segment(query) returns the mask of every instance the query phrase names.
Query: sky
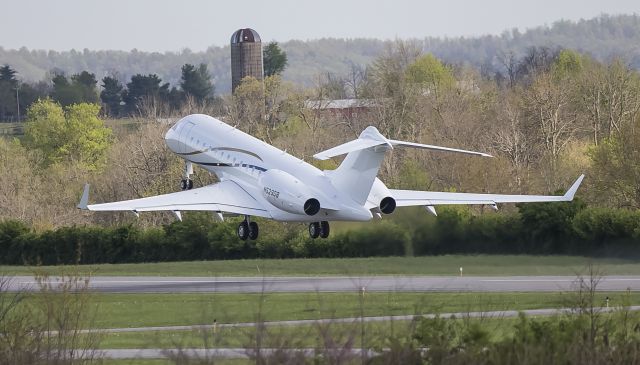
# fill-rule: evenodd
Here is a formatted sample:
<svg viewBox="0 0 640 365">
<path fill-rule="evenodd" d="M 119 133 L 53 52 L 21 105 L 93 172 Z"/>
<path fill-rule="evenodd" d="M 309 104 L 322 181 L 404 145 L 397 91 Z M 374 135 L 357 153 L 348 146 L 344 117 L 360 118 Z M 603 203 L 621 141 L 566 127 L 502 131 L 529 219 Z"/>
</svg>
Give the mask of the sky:
<svg viewBox="0 0 640 365">
<path fill-rule="evenodd" d="M 318 0 L 314 1 L 294 0 L 100 0 L 4 0 L 2 6 L 3 14 L 0 23 L 0 47 L 7 49 L 19 48 L 64 50 L 77 49 L 105 50 L 180 51 L 186 48 L 199 52 L 211 46 L 223 46 L 229 43 L 230 36 L 236 29 L 248 27 L 256 29 L 264 42 L 274 40 L 282 42 L 294 39 L 304 40 L 330 37 L 337 38 L 366 38 L 389 39 L 423 38 L 429 36 L 473 36 L 498 33 L 515 28 L 522 30 L 542 25 L 551 25 L 558 20 L 575 20 L 592 18 L 602 14 L 640 14 L 640 0 L 422 0 Z"/>
</svg>

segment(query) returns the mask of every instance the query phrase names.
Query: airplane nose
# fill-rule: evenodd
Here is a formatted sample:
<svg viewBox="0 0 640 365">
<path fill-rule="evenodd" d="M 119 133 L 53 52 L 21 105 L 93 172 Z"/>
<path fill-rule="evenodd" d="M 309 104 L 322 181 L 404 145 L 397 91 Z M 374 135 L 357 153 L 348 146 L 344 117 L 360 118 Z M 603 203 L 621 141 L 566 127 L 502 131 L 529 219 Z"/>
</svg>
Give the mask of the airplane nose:
<svg viewBox="0 0 640 365">
<path fill-rule="evenodd" d="M 177 151 L 178 137 L 177 129 L 179 128 L 180 121 L 178 121 L 166 132 L 164 137 L 167 147 L 174 152 Z"/>
<path fill-rule="evenodd" d="M 172 139 L 174 134 L 173 128 L 169 129 L 165 134 L 164 139 L 167 140 Z"/>
</svg>

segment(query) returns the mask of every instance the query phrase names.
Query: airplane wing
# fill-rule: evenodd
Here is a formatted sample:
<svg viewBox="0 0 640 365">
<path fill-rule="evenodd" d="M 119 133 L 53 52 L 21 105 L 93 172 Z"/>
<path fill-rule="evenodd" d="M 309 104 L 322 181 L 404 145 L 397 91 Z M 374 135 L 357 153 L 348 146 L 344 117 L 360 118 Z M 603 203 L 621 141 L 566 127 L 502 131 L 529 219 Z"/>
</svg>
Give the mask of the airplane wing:
<svg viewBox="0 0 640 365">
<path fill-rule="evenodd" d="M 391 195 L 396 201 L 396 206 L 400 207 L 405 206 L 423 206 L 432 207 L 436 205 L 490 205 L 494 206 L 499 203 L 556 202 L 563 202 L 572 201 L 576 192 L 585 175 L 581 175 L 563 196 L 522 195 L 479 194 L 471 193 L 456 193 L 438 192 L 399 190 L 390 189 Z"/>
<path fill-rule="evenodd" d="M 144 198 L 125 201 L 88 205 L 89 185 L 86 184 L 78 208 L 93 211 L 131 211 L 135 213 L 151 211 L 171 211 L 175 212 L 186 211 L 206 211 L 223 212 L 271 218 L 267 209 L 263 206 L 246 191 L 233 181 L 225 181 L 195 189 Z"/>
</svg>

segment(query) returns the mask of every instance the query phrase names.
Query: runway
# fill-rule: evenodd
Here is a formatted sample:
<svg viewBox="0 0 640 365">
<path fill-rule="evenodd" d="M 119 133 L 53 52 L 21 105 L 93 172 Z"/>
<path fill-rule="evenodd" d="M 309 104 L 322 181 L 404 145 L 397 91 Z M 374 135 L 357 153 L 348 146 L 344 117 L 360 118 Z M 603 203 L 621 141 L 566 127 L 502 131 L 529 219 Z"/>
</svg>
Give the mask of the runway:
<svg viewBox="0 0 640 365">
<path fill-rule="evenodd" d="M 580 278 L 573 276 L 466 276 L 461 277 L 439 276 L 365 276 L 343 277 L 137 277 L 117 277 L 97 276 L 91 278 L 89 286 L 92 290 L 108 293 L 264 293 L 291 292 L 351 292 L 364 290 L 368 292 L 427 292 L 432 291 L 449 292 L 543 292 L 576 290 Z M 600 291 L 640 291 L 640 276 L 605 276 L 599 278 L 596 289 Z M 18 276 L 11 279 L 8 289 L 13 291 L 20 290 L 39 290 L 33 276 Z"/>
</svg>

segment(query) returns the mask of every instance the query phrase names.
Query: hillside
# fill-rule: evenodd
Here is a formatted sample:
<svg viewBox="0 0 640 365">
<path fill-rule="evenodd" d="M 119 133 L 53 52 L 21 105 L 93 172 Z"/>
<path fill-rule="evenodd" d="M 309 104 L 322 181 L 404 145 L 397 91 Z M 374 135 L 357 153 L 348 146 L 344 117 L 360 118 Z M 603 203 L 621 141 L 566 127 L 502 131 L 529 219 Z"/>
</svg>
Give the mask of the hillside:
<svg viewBox="0 0 640 365">
<path fill-rule="evenodd" d="M 499 35 L 489 35 L 471 38 L 427 38 L 415 40 L 423 49 L 450 63 L 462 63 L 478 66 L 490 66 L 497 71 L 501 68 L 500 56 L 510 51 L 519 56 L 532 46 L 541 46 L 571 48 L 591 55 L 600 60 L 607 60 L 613 57 L 622 57 L 635 68 L 640 68 L 640 15 L 623 15 L 613 16 L 603 15 L 597 18 L 575 22 L 559 21 L 550 26 L 542 26 L 524 31 L 508 30 Z M 175 85 L 180 76 L 180 66 L 186 63 L 206 63 L 213 74 L 218 93 L 228 93 L 230 89 L 230 48 L 226 47 L 211 47 L 203 52 L 194 52 L 187 50 L 180 52 L 153 53 L 134 50 L 129 52 L 111 51 L 74 50 L 63 52 L 21 49 L 17 50 L 7 50 L 0 47 L 0 63 L 13 66 L 24 80 L 35 81 L 45 78 L 49 70 L 58 69 L 72 74 L 86 69 L 100 77 L 115 71 L 125 80 L 135 73 L 155 73 Z M 297 83 L 311 84 L 317 75 L 328 72 L 344 75 L 353 64 L 364 65 L 371 63 L 383 50 L 387 41 L 371 39 L 320 39 L 307 41 L 293 40 L 280 44 L 289 56 L 289 66 L 285 73 L 286 78 Z"/>
</svg>

